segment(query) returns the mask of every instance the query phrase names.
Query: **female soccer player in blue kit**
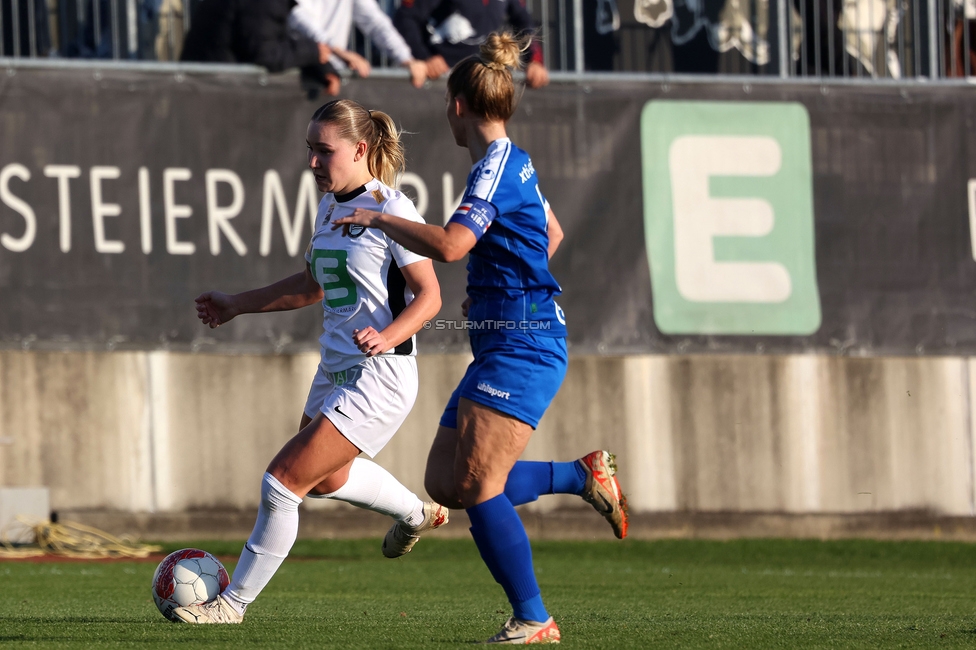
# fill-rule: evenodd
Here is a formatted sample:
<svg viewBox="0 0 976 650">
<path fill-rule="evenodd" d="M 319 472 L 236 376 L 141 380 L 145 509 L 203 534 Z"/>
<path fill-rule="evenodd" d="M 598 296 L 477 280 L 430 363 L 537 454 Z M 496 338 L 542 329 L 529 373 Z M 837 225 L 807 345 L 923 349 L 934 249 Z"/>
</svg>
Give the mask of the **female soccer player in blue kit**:
<svg viewBox="0 0 976 650">
<path fill-rule="evenodd" d="M 553 299 L 561 290 L 548 269 L 548 259 L 558 245 L 562 232 L 542 193 L 529 156 L 507 139 L 505 125 L 516 109 L 517 97 L 511 71 L 518 67 L 525 44 L 510 34 L 494 33 L 487 38 L 479 54 L 457 63 L 448 80 L 447 118 L 457 145 L 468 148 L 474 163 L 461 204 L 446 226 L 426 225 L 364 208 L 333 222 L 333 228 L 357 225 L 378 229 L 409 250 L 448 263 L 470 254 L 467 309 L 474 359 L 446 407 L 428 459 L 425 486 L 430 496 L 446 507 L 465 507 L 471 522 L 471 533 L 486 565 L 504 589 L 513 607 L 513 615 L 489 643 L 552 643 L 560 641 L 560 631 L 545 607 L 535 578 L 528 536 L 513 506 L 536 500 L 541 493 L 569 493 L 581 495 L 609 520 L 617 537 L 626 535 L 627 523 L 624 499 L 616 479 L 612 455 L 600 450 L 575 461 L 562 463 L 516 462 L 562 381 L 567 367 L 565 315 Z"/>
</svg>

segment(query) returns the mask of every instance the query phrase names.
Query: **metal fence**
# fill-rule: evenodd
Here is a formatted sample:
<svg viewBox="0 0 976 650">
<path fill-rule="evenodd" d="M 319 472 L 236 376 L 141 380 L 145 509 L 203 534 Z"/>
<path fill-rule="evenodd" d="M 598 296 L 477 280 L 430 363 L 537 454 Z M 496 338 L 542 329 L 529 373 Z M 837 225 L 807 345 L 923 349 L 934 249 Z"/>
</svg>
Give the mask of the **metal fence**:
<svg viewBox="0 0 976 650">
<path fill-rule="evenodd" d="M 750 74 L 784 77 L 927 78 L 976 76 L 976 0 L 524 0 L 538 22 L 547 66 L 558 72 L 604 71 Z M 6 57 L 56 57 L 178 61 L 184 36 L 191 26 L 193 0 L 0 0 L 0 54 Z M 350 45 L 381 68 L 388 65 L 387 56 L 354 28 Z M 392 15 L 401 0 L 378 0 L 381 7 Z"/>
</svg>

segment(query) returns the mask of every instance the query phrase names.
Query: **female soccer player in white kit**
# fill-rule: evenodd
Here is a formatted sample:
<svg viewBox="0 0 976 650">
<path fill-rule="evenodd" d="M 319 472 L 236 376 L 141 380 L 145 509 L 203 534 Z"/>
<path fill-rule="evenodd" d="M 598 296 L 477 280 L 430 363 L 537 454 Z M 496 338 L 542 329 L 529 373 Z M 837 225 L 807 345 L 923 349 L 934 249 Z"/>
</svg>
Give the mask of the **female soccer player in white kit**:
<svg viewBox="0 0 976 650">
<path fill-rule="evenodd" d="M 227 589 L 214 602 L 174 609 L 175 616 L 188 623 L 237 623 L 282 563 L 298 535 L 298 507 L 304 496 L 336 499 L 392 516 L 397 520 L 383 541 L 383 554 L 392 558 L 408 552 L 422 533 L 447 523 L 449 510 L 432 502 L 424 503 L 379 465 L 357 456 L 362 452 L 372 457 L 382 449 L 403 422 L 415 401 L 418 387 L 414 334 L 441 309 L 439 286 L 430 259 L 411 252 L 378 231 L 362 228 L 334 231 L 329 222 L 362 207 L 380 209 L 412 221 L 424 223 L 411 201 L 391 186 L 403 168 L 404 156 L 392 118 L 348 100 L 336 100 L 321 107 L 313 116 L 307 131 L 308 161 L 320 191 L 327 192 L 320 203 L 304 271 L 269 286 L 233 296 L 209 291 L 196 298 L 199 319 L 214 328 L 241 314 L 295 309 L 322 301 L 325 317 L 321 361 L 305 406 L 300 432 L 279 451 L 264 474 L 257 520 Z"/>
</svg>

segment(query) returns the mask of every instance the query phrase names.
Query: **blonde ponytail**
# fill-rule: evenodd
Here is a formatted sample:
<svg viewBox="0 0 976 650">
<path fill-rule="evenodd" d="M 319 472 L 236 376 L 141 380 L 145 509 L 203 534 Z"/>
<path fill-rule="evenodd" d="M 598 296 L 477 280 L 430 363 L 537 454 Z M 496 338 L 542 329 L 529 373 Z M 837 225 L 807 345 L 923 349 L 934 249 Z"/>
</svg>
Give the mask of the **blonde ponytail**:
<svg viewBox="0 0 976 650">
<path fill-rule="evenodd" d="M 336 125 L 338 137 L 353 143 L 362 141 L 367 143 L 367 166 L 370 174 L 386 185 L 395 187 L 405 167 L 405 154 L 399 137 L 400 133 L 391 117 L 382 111 L 369 111 L 355 101 L 344 99 L 332 101 L 322 106 L 313 115 L 310 121 L 318 123 L 322 122 Z"/>
<path fill-rule="evenodd" d="M 367 155 L 368 167 L 371 174 L 387 186 L 396 187 L 400 176 L 405 171 L 405 154 L 400 138 L 400 133 L 391 117 L 382 111 L 372 110 L 369 114 L 376 136 L 374 141 L 370 144 Z"/>
</svg>

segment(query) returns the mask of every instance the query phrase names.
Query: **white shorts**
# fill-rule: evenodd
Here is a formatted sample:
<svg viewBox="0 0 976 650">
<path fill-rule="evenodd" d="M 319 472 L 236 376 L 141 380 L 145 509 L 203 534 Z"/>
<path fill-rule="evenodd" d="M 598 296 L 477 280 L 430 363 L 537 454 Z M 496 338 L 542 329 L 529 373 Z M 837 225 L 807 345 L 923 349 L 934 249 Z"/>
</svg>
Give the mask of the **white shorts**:
<svg viewBox="0 0 976 650">
<path fill-rule="evenodd" d="M 312 419 L 320 411 L 332 422 L 342 435 L 368 456 L 373 457 L 385 446 L 407 417 L 416 399 L 418 391 L 418 375 L 415 357 L 391 354 L 372 357 L 353 367 L 337 373 L 329 372 L 320 364 L 312 383 L 304 411 Z"/>
</svg>

